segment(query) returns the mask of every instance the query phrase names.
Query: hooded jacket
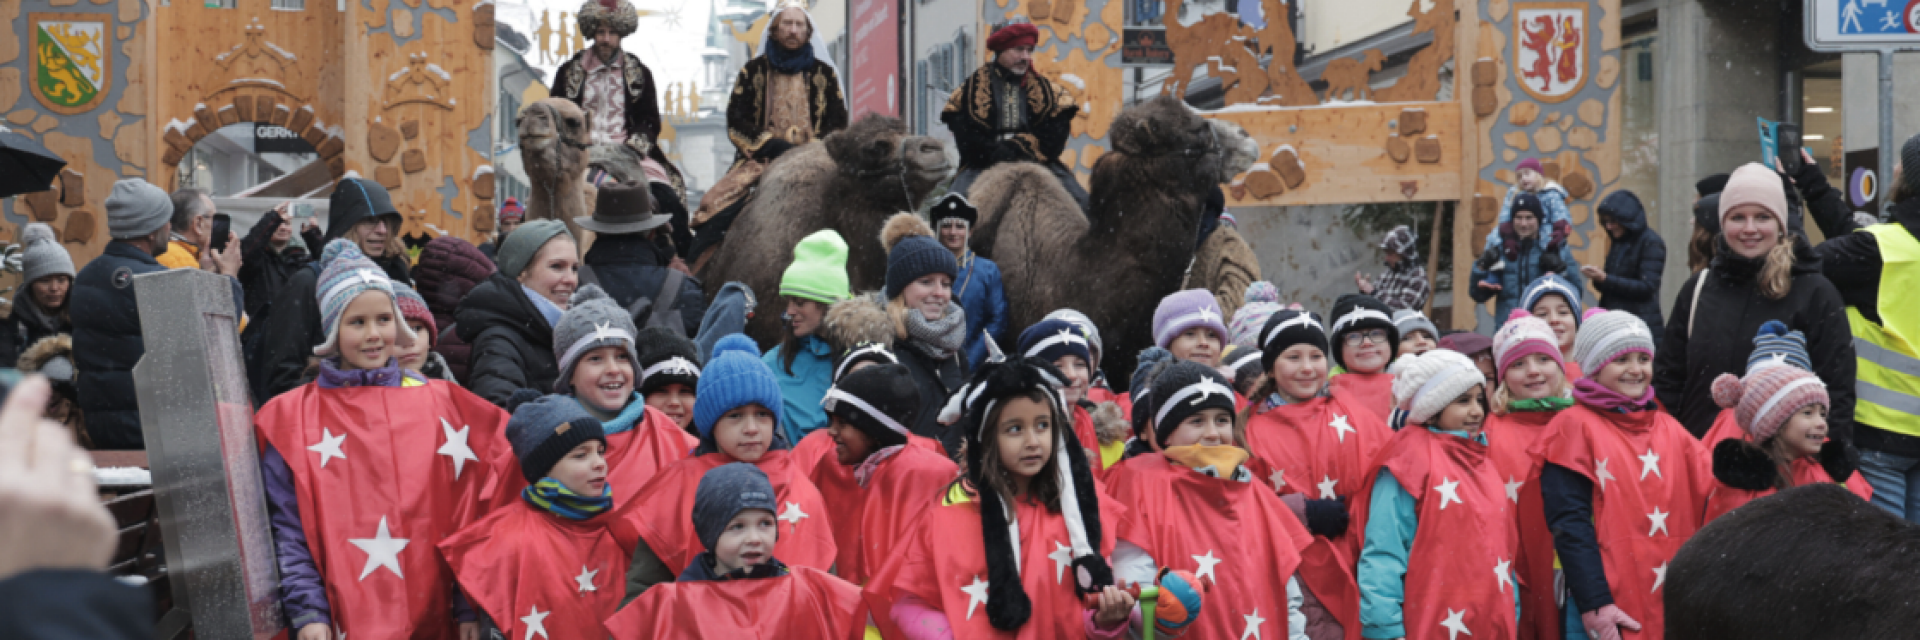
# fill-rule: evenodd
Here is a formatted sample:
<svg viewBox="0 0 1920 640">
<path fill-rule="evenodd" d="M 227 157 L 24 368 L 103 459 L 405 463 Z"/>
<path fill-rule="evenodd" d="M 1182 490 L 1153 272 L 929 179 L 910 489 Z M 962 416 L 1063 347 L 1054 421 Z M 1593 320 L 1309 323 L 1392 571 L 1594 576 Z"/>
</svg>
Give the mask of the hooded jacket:
<svg viewBox="0 0 1920 640">
<path fill-rule="evenodd" d="M 466 240 L 453 236 L 432 239 L 423 249 L 413 270 L 416 289 L 424 299 L 441 333 L 431 351 L 443 357 L 448 368 L 456 380 L 467 380 L 471 347 L 456 331 L 455 311 L 467 294 L 497 270 L 492 260 Z"/>
<path fill-rule="evenodd" d="M 1599 215 L 1616 220 L 1623 229 L 1622 237 L 1611 240 L 1604 267 L 1606 278 L 1592 283 L 1600 294 L 1599 307 L 1628 311 L 1642 319 L 1653 333 L 1654 344 L 1660 344 L 1664 327 L 1660 306 L 1659 294 L 1666 253 L 1663 238 L 1647 227 L 1645 211 L 1639 199 L 1631 191 L 1621 190 L 1607 195 L 1598 207 Z"/>
<path fill-rule="evenodd" d="M 457 336 L 471 345 L 466 381 L 467 387 L 477 395 L 504 408 L 516 389 L 531 389 L 543 395 L 552 391 L 559 375 L 558 364 L 553 353 L 553 330 L 518 281 L 496 271 L 488 279 L 472 289 L 460 304 L 454 315 Z"/>
<path fill-rule="evenodd" d="M 661 289 L 670 270 L 666 265 L 674 257 L 671 251 L 658 246 L 643 234 L 600 234 L 582 258 L 583 266 L 590 267 L 599 284 L 620 307 L 630 309 L 641 297 L 655 302 L 661 298 Z M 683 279 L 672 305 L 681 317 L 684 332 L 691 338 L 701 325 L 706 305 L 702 283 L 690 276 Z M 637 322 L 645 323 L 646 318 L 637 318 Z"/>
</svg>

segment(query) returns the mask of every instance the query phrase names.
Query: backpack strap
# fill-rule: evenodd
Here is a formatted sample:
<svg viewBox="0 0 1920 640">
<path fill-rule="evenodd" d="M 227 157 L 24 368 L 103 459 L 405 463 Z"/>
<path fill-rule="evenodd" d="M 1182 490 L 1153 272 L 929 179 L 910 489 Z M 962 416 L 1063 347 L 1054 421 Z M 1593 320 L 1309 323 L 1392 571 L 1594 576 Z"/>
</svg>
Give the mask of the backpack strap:
<svg viewBox="0 0 1920 640">
<path fill-rule="evenodd" d="M 1701 271 L 1694 287 L 1693 298 L 1690 304 L 1689 311 L 1689 318 L 1687 336 L 1690 340 L 1696 316 L 1699 300 L 1704 284 L 1710 274 L 1710 267 Z"/>
<path fill-rule="evenodd" d="M 647 326 L 677 326 L 682 327 L 681 334 L 686 335 L 685 324 L 669 316 L 675 304 L 686 275 L 679 270 L 669 268 L 654 302 Z"/>
</svg>

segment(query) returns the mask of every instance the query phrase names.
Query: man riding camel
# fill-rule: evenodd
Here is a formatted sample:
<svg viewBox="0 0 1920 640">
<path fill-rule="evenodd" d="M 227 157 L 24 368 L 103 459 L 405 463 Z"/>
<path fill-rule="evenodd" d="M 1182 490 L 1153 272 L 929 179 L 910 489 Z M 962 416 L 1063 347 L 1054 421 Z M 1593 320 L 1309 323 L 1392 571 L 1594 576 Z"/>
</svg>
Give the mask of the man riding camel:
<svg viewBox="0 0 1920 640">
<path fill-rule="evenodd" d="M 950 98 L 940 118 L 949 127 L 960 152 L 961 165 L 948 191 L 965 194 L 978 175 L 999 162 L 1023 161 L 1039 163 L 1054 174 L 1083 211 L 1088 207 L 1088 194 L 1071 171 L 1058 160 L 1067 142 L 1078 107 L 1066 88 L 1032 71 L 1032 56 L 1039 32 L 1032 23 L 1013 22 L 996 29 L 986 41 L 994 56 L 993 61 L 978 68 Z"/>
</svg>

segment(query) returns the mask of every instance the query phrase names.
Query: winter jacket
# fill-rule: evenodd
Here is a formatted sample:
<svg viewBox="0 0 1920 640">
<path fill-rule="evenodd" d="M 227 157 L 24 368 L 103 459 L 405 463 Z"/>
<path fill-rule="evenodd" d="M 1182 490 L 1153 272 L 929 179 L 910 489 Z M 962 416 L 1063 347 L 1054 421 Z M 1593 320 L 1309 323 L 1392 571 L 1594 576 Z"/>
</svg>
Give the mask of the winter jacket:
<svg viewBox="0 0 1920 640">
<path fill-rule="evenodd" d="M 919 392 L 921 409 L 915 423 L 908 425 L 911 433 L 939 441 L 951 457 L 958 457 L 961 451 L 962 438 L 958 430 L 949 429 L 937 421 L 937 416 L 951 394 L 967 382 L 968 369 L 959 355 L 936 361 L 909 341 L 896 345 L 894 352 L 901 364 L 906 365 Z"/>
<path fill-rule="evenodd" d="M 673 257 L 671 251 L 662 249 L 641 234 L 601 234 L 582 258 L 583 266 L 591 268 L 592 276 L 620 307 L 630 309 L 638 299 L 659 300 L 661 289 L 671 269 L 665 266 Z M 685 334 L 691 338 L 700 326 L 705 309 L 705 296 L 701 283 L 689 275 L 682 279 L 679 291 L 672 304 L 678 310 Z M 635 318 L 636 324 L 644 325 L 647 318 Z M 583 269 L 582 284 L 587 281 Z"/>
<path fill-rule="evenodd" d="M 64 311 L 51 314 L 41 312 L 31 293 L 21 287 L 22 291 L 15 299 L 8 317 L 0 320 L 0 368 L 12 368 L 29 347 L 45 338 L 62 333 L 72 333 L 73 327 L 70 315 Z M 71 306 L 73 289 L 69 288 L 67 304 Z M 31 311 L 27 309 L 29 305 L 33 307 Z"/>
<path fill-rule="evenodd" d="M 163 254 L 155 258 L 156 262 L 169 269 L 200 268 L 199 247 L 178 239 L 177 234 L 174 239 L 170 241 L 167 249 Z"/>
<path fill-rule="evenodd" d="M 1790 291 L 1782 300 L 1771 300 L 1760 294 L 1756 280 L 1763 261 L 1738 256 L 1720 239 L 1716 255 L 1708 269 L 1693 275 L 1682 285 L 1672 307 L 1663 342 L 1655 357 L 1653 384 L 1661 404 L 1697 438 L 1709 431 L 1720 409 L 1710 393 L 1713 380 L 1723 372 L 1743 376 L 1759 325 L 1776 319 L 1805 334 L 1814 372 L 1827 386 L 1831 407 L 1828 419 L 1830 439 L 1851 444 L 1856 362 L 1851 332 L 1841 295 L 1821 272 L 1821 264 L 1804 242 L 1797 247 Z M 1701 318 L 1688 329 L 1695 303 L 1696 282 L 1703 277 L 1697 306 Z"/>
<path fill-rule="evenodd" d="M 559 373 L 553 350 L 553 329 L 519 282 L 496 271 L 484 282 L 472 289 L 455 312 L 455 325 L 458 336 L 472 345 L 466 388 L 491 402 L 504 407 L 515 390 L 530 389 L 544 395 L 552 392 Z"/>
<path fill-rule="evenodd" d="M 240 241 L 242 263 L 238 275 L 247 298 L 247 314 L 251 323 L 261 324 L 271 311 L 271 303 L 277 292 L 286 287 L 293 276 L 312 259 L 308 249 L 290 244 L 279 252 L 272 248 L 271 238 L 284 219 L 279 212 L 270 210 L 264 214 Z M 310 247 L 317 246 L 322 236 L 317 229 L 304 232 L 302 238 Z"/>
<path fill-rule="evenodd" d="M 964 349 L 970 370 L 977 367 L 985 360 L 987 353 L 983 332 L 989 335 L 1004 349 L 1010 346 L 1006 340 L 1008 304 L 999 269 L 993 261 L 975 254 L 970 249 L 960 263 L 959 272 L 952 285 L 952 297 L 964 309 L 967 322 L 966 337 Z"/>
<path fill-rule="evenodd" d="M 1876 237 L 1870 233 L 1850 233 L 1830 238 L 1815 249 L 1821 261 L 1823 275 L 1833 283 L 1845 305 L 1857 309 L 1864 318 L 1876 323 L 1883 322 L 1878 307 L 1883 263 Z M 1862 424 L 1856 431 L 1858 447 L 1904 456 L 1920 457 L 1920 439 Z M 1920 198 L 1911 198 L 1889 207 L 1890 221 L 1901 225 L 1909 234 L 1920 237 Z"/>
<path fill-rule="evenodd" d="M 786 345 L 779 345 L 763 355 L 763 362 L 773 373 L 780 386 L 784 405 L 782 429 L 789 443 L 796 443 L 808 433 L 827 426 L 827 417 L 820 403 L 832 383 L 834 360 L 833 349 L 827 341 L 816 335 L 808 335 L 800 340 L 800 350 L 794 358 L 790 373 L 783 363 L 782 352 Z"/>
<path fill-rule="evenodd" d="M 431 351 L 443 357 L 454 379 L 467 380 L 471 346 L 458 336 L 454 314 L 461 301 L 471 290 L 497 270 L 493 261 L 470 243 L 455 236 L 444 236 L 430 241 L 423 249 L 413 270 L 416 290 L 421 294 L 433 316 L 437 327 L 441 332 Z"/>
<path fill-rule="evenodd" d="M 42 640 L 132 640 L 154 636 L 154 607 L 149 586 L 129 586 L 100 571 L 77 569 L 41 569 L 22 573 L 0 580 L 0 637 Z"/>
<path fill-rule="evenodd" d="M 1607 309 L 1628 311 L 1642 319 L 1653 333 L 1655 345 L 1660 345 L 1664 328 L 1660 306 L 1659 293 L 1666 255 L 1664 241 L 1657 233 L 1647 227 L 1644 209 L 1636 195 L 1629 191 L 1621 190 L 1608 195 L 1599 205 L 1599 214 L 1617 221 L 1624 231 L 1621 237 L 1611 241 L 1604 267 L 1606 278 L 1592 284 L 1599 293 L 1599 306 Z"/>
<path fill-rule="evenodd" d="M 1549 180 L 1534 194 L 1539 198 L 1545 217 L 1540 223 L 1540 233 L 1537 239 L 1543 247 L 1550 242 L 1556 225 L 1571 225 L 1571 217 L 1567 202 L 1570 198 L 1565 188 L 1555 181 Z M 1486 241 L 1489 247 L 1502 239 L 1502 232 L 1511 228 L 1505 226 L 1510 223 L 1513 200 L 1522 190 L 1516 185 L 1509 188 L 1503 199 L 1502 205 L 1494 229 L 1487 234 Z"/>
<path fill-rule="evenodd" d="M 1546 240 L 1537 237 L 1532 241 L 1523 242 L 1518 258 L 1505 260 L 1499 283 L 1503 288 L 1496 292 L 1477 285 L 1488 278 L 1487 272 L 1477 262 L 1472 271 L 1472 278 L 1469 285 L 1470 296 L 1478 304 L 1498 295 L 1495 318 L 1497 323 L 1503 323 L 1513 309 L 1518 307 L 1526 287 L 1534 280 L 1546 273 L 1540 264 Z M 1562 246 L 1559 252 L 1560 259 L 1567 266 L 1560 273 L 1585 297 L 1584 277 L 1579 271 L 1579 264 L 1575 262 L 1569 248 Z M 1488 244 L 1489 251 L 1505 248 L 1496 240 Z"/>
<path fill-rule="evenodd" d="M 744 332 L 749 312 L 756 304 L 750 287 L 738 282 L 729 282 L 724 284 L 708 306 L 697 332 L 692 338 L 698 346 L 703 363 L 710 355 L 714 344 L 725 335 Z"/>
</svg>

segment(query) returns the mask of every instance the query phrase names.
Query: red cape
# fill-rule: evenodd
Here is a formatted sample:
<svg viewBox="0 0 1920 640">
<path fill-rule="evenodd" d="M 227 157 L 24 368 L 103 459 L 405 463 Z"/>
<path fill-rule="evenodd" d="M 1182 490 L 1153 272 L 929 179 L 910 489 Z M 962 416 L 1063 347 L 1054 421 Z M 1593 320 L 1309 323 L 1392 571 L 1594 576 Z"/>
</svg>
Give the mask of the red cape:
<svg viewBox="0 0 1920 640">
<path fill-rule="evenodd" d="M 438 545 L 471 601 L 511 638 L 529 637 L 544 629 L 551 638 L 604 638 L 607 634 L 601 623 L 618 609 L 623 597 L 631 547 L 620 547 L 599 517 L 578 523 L 548 513 L 521 500 L 498 509 Z"/>
<path fill-rule="evenodd" d="M 1520 546 L 1514 568 L 1520 577 L 1522 600 L 1519 637 L 1525 640 L 1545 640 L 1560 638 L 1560 607 L 1557 603 L 1554 584 L 1555 552 L 1552 533 L 1548 527 L 1538 483 L 1541 461 L 1530 452 L 1537 441 L 1547 433 L 1548 426 L 1557 413 L 1541 411 L 1487 416 L 1485 430 L 1489 439 L 1493 465 L 1504 488 L 1512 487 L 1505 495 L 1515 510 Z"/>
<path fill-rule="evenodd" d="M 1708 501 L 1706 520 L 1709 522 L 1730 511 L 1751 501 L 1778 492 L 1771 489 L 1758 492 L 1743 490 L 1716 482 Z M 1702 441 L 1702 447 L 1708 457 L 1707 463 L 1711 468 L 1711 451 L 1722 441 L 1730 439 L 1750 440 L 1749 434 L 1739 426 L 1733 409 L 1723 409 L 1717 416 L 1713 425 Z M 1790 464 L 1792 486 L 1835 482 L 1815 458 L 1798 458 Z M 1843 484 L 1847 489 L 1864 500 L 1871 500 L 1872 489 L 1859 473 L 1855 473 Z"/>
<path fill-rule="evenodd" d="M 1393 375 L 1387 373 L 1365 374 L 1348 372 L 1335 375 L 1331 377 L 1331 395 L 1347 400 L 1350 406 L 1367 409 L 1383 424 L 1388 421 L 1394 407 L 1392 392 Z"/>
<path fill-rule="evenodd" d="M 876 467 L 866 487 L 860 487 L 854 476 L 855 466 L 842 465 L 832 459 L 821 460 L 812 476 L 828 507 L 827 516 L 838 548 L 838 558 L 834 570 L 836 575 L 855 584 L 864 584 L 909 536 L 923 513 L 940 499 L 942 492 L 959 474 L 957 465 L 927 447 L 909 445 Z"/>
<path fill-rule="evenodd" d="M 1381 453 L 1379 463 L 1414 500 L 1418 522 L 1404 577 L 1403 623 L 1409 637 L 1452 637 L 1446 622 L 1464 626 L 1460 635 L 1482 640 L 1514 639 L 1518 630 L 1513 611 L 1516 585 L 1510 581 L 1518 544 L 1514 512 L 1487 446 L 1465 438 L 1436 433 L 1421 425 L 1411 424 L 1399 431 Z M 1356 502 L 1353 527 L 1364 533 L 1369 514 L 1372 481 Z"/>
<path fill-rule="evenodd" d="M 1584 377 L 1579 364 L 1570 358 L 1563 359 L 1563 370 L 1565 374 L 1567 383 L 1570 385 Z"/>
<path fill-rule="evenodd" d="M 1021 579 L 1032 606 L 1029 621 L 1016 632 L 997 631 L 989 622 L 984 600 L 971 598 L 963 589 L 973 586 L 984 596 L 988 577 L 979 505 L 957 482 L 952 484 L 938 506 L 927 511 L 922 522 L 863 591 L 863 597 L 875 622 L 886 619 L 894 601 L 910 593 L 946 615 L 955 638 L 1073 639 L 1085 637 L 1083 602 L 1076 595 L 1069 565 L 1056 559 L 1055 550 L 1070 543 L 1064 517 L 1039 504 L 1022 500 L 1013 506 L 1020 526 Z M 1098 552 L 1102 557 L 1111 558 L 1117 521 L 1125 517 L 1126 508 L 1101 494 L 1099 507 L 1103 533 Z"/>
<path fill-rule="evenodd" d="M 698 443 L 698 439 L 679 429 L 670 417 L 656 409 L 647 406 L 641 420 L 629 430 L 606 436 L 607 446 L 605 457 L 608 465 L 607 485 L 613 489 L 614 506 L 618 507 L 632 501 L 660 470 L 673 463 L 687 458 Z M 493 504 L 505 505 L 517 502 L 522 491 L 528 485 L 517 458 L 503 440 L 491 465 L 496 471 L 496 481 L 486 490 Z"/>
<path fill-rule="evenodd" d="M 254 416 L 258 436 L 282 455 L 292 472 L 302 525 L 315 564 L 323 578 L 335 625 L 341 631 L 377 637 L 456 638 L 450 599 L 454 576 L 433 545 L 479 518 L 489 470 L 484 463 L 506 444 L 501 434 L 508 414 L 464 389 L 436 380 L 423 386 L 322 389 L 314 382 L 274 398 Z M 391 563 L 373 553 L 390 551 L 398 546 Z"/>
<path fill-rule="evenodd" d="M 790 567 L 790 575 L 760 579 L 663 583 L 654 585 L 604 623 L 615 640 L 701 639 L 810 640 L 845 640 L 856 637 L 865 624 L 854 613 L 861 598 L 859 588 L 826 573 L 805 567 Z"/>
<path fill-rule="evenodd" d="M 622 544 L 631 549 L 642 538 L 653 552 L 677 576 L 704 550 L 690 518 L 699 481 L 707 471 L 735 460 L 722 452 L 678 461 L 661 470 L 630 503 L 617 506 L 611 527 Z M 838 554 L 828 518 L 828 509 L 817 488 L 795 469 L 790 451 L 778 450 L 769 452 L 753 465 L 766 473 L 776 493 L 776 501 L 780 506 L 778 526 L 778 556 L 791 566 L 829 570 Z"/>
<path fill-rule="evenodd" d="M 1595 483 L 1593 501 L 1594 518 L 1603 565 L 1616 606 L 1643 625 L 1643 633 L 1625 632 L 1627 638 L 1664 638 L 1663 588 L 1669 560 L 1702 524 L 1706 498 L 1714 482 L 1699 443 L 1665 411 L 1653 410 L 1630 413 L 1600 412 L 1578 403 L 1557 415 L 1533 451 L 1545 461 L 1579 473 Z"/>
</svg>

